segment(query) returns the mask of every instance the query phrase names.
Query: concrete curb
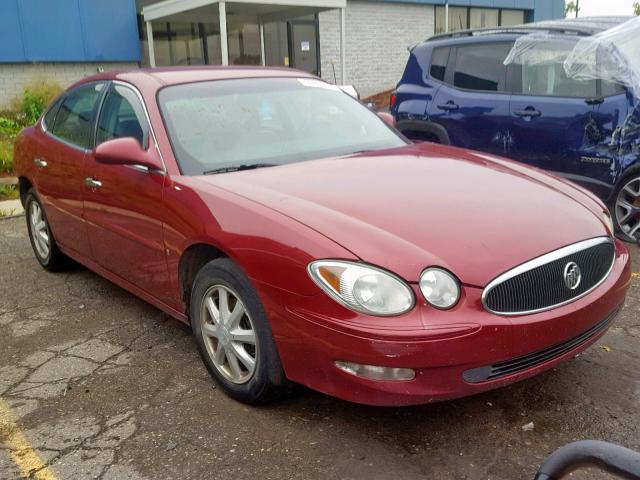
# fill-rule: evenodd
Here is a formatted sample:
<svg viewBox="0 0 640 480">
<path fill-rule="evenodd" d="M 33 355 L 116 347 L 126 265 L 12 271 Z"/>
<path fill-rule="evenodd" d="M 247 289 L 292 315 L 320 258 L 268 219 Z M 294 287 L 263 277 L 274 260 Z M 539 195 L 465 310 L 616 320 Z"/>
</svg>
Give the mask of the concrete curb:
<svg viewBox="0 0 640 480">
<path fill-rule="evenodd" d="M 19 183 L 17 177 L 0 177 L 0 185 L 16 185 Z"/>
<path fill-rule="evenodd" d="M 0 219 L 9 218 L 20 216 L 24 214 L 24 210 L 21 203 L 19 199 L 14 200 L 0 201 Z"/>
</svg>

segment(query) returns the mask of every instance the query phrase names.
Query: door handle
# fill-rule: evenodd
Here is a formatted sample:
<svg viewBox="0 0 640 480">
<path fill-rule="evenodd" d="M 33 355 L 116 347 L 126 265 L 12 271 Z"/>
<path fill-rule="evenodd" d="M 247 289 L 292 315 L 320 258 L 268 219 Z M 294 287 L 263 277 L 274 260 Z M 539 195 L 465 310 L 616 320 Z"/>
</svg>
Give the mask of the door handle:
<svg viewBox="0 0 640 480">
<path fill-rule="evenodd" d="M 437 108 L 441 110 L 447 111 L 449 112 L 454 111 L 459 109 L 459 105 L 455 104 L 455 103 L 450 101 L 445 104 L 441 105 L 437 105 Z"/>
<path fill-rule="evenodd" d="M 539 111 L 532 108 L 531 109 L 517 110 L 513 112 L 515 116 L 524 117 L 539 117 L 543 114 Z"/>
<path fill-rule="evenodd" d="M 595 96 L 597 97 L 593 97 L 585 99 L 585 103 L 590 106 L 603 104 L 605 100 L 603 96 Z"/>
<path fill-rule="evenodd" d="M 102 182 L 99 181 L 88 176 L 85 180 L 85 185 L 93 189 L 97 189 L 102 187 Z"/>
<path fill-rule="evenodd" d="M 33 163 L 39 168 L 43 168 L 47 167 L 47 163 L 45 160 L 38 158 L 37 158 L 33 160 Z"/>
</svg>

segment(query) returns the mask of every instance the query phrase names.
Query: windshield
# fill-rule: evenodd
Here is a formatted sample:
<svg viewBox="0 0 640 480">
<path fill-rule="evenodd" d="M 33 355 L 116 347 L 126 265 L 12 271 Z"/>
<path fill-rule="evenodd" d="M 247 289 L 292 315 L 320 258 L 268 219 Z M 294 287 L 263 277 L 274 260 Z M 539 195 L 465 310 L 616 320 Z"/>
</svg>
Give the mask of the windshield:
<svg viewBox="0 0 640 480">
<path fill-rule="evenodd" d="M 214 81 L 171 86 L 159 91 L 159 103 L 168 133 L 180 168 L 185 175 L 200 175 L 206 173 L 223 173 L 237 169 L 284 164 L 331 156 L 339 156 L 367 150 L 375 150 L 405 145 L 404 141 L 377 116 L 366 107 L 336 87 L 316 79 L 304 78 L 253 78 Z"/>
</svg>

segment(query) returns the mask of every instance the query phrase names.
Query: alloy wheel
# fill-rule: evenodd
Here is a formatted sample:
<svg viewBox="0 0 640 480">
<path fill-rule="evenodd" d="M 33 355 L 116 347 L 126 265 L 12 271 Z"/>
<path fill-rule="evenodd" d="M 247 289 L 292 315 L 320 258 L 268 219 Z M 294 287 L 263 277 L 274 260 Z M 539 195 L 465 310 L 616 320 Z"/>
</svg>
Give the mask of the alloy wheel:
<svg viewBox="0 0 640 480">
<path fill-rule="evenodd" d="M 640 239 L 640 177 L 636 177 L 629 180 L 621 189 L 616 200 L 615 213 L 617 222 L 620 228 L 621 232 L 625 234 L 628 238 L 636 240 Z"/>
<path fill-rule="evenodd" d="M 221 285 L 214 285 L 208 289 L 204 296 L 200 310 L 200 324 L 203 340 L 208 354 L 217 370 L 229 381 L 236 384 L 243 384 L 249 381 L 255 372 L 257 359 L 258 347 L 255 330 L 250 316 L 244 304 L 237 293 L 228 287 Z"/>
<path fill-rule="evenodd" d="M 38 255 L 42 260 L 46 260 L 50 252 L 50 235 L 41 207 L 36 201 L 31 201 L 29 209 L 29 219 L 34 246 Z"/>
</svg>

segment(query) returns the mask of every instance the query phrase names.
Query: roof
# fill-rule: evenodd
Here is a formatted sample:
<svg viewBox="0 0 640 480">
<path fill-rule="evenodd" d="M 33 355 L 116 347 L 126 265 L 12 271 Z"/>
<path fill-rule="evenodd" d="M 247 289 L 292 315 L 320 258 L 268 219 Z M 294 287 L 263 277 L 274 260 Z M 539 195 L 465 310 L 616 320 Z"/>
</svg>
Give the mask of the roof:
<svg viewBox="0 0 640 480">
<path fill-rule="evenodd" d="M 510 33 L 515 34 L 525 34 L 540 31 L 561 34 L 563 33 L 586 36 L 590 36 L 619 25 L 635 17 L 630 16 L 605 16 L 601 17 L 586 17 L 543 21 L 514 26 L 494 27 L 471 29 L 440 34 L 430 37 L 427 41 L 441 40 L 459 37 L 464 37 L 485 35 Z"/>
<path fill-rule="evenodd" d="M 230 79 L 249 78 L 284 77 L 315 77 L 307 72 L 285 67 L 235 66 L 178 66 L 176 67 L 144 68 L 125 71 L 109 71 L 84 78 L 74 85 L 95 81 L 121 80 L 136 85 L 152 82 L 164 86 L 195 82 Z"/>
</svg>

